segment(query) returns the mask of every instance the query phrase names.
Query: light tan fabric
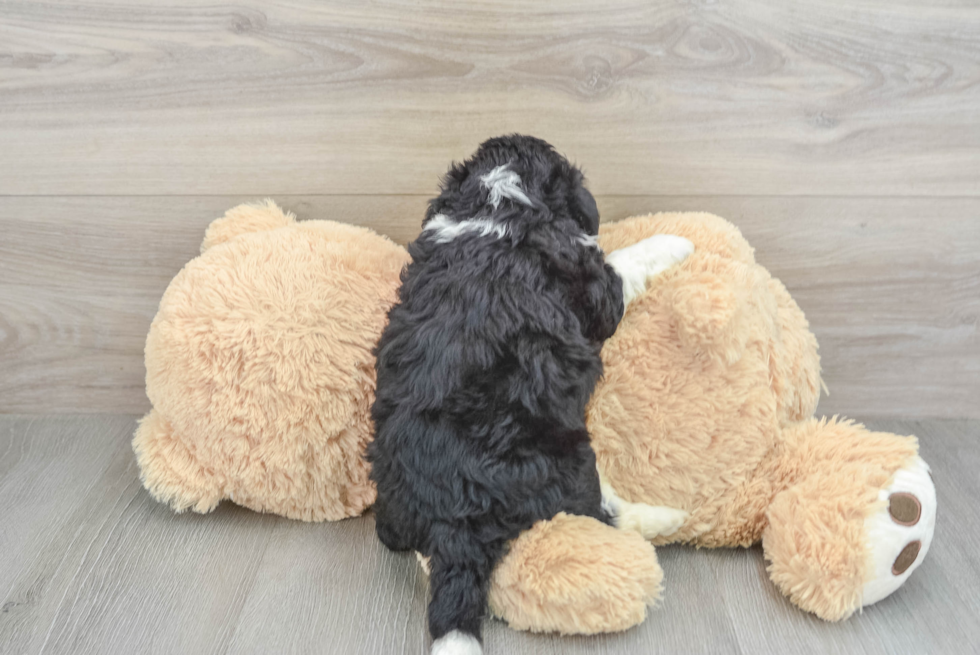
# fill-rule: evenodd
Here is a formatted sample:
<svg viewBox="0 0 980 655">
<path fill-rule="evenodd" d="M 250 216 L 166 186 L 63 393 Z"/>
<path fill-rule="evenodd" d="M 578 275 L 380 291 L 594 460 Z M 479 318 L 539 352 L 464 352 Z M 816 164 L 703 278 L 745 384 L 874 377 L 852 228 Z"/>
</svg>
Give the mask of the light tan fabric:
<svg viewBox="0 0 980 655">
<path fill-rule="evenodd" d="M 201 255 L 187 264 L 167 288 L 148 336 L 145 350 L 147 393 L 155 409 L 141 422 L 133 443 L 148 491 L 178 511 L 190 508 L 204 513 L 226 498 L 246 507 L 305 520 L 334 520 L 362 513 L 376 497 L 362 453 L 372 433 L 369 418 L 375 379 L 373 350 L 396 294 L 400 271 L 409 258 L 405 249 L 366 229 L 327 221 L 296 222 L 270 203 L 234 208 L 209 227 Z"/>
<path fill-rule="evenodd" d="M 604 346 L 605 377 L 594 396 L 587 415 L 599 466 L 618 493 L 628 500 L 685 509 L 692 516 L 680 531 L 655 543 L 684 542 L 707 547 L 748 546 L 762 539 L 772 581 L 797 605 L 827 620 L 841 620 L 860 607 L 862 587 L 870 574 L 864 518 L 878 507 L 877 495 L 899 468 L 917 455 L 916 439 L 871 432 L 854 423 L 813 419 L 821 385 L 817 344 L 804 316 L 783 285 L 754 261 L 752 250 L 736 228 L 717 216 L 687 213 L 639 217 L 602 227 L 600 241 L 607 252 L 660 232 L 683 236 L 695 243 L 695 254 L 651 284 L 645 294 L 630 306 L 616 334 Z"/>
<path fill-rule="evenodd" d="M 686 236 L 697 246 L 693 256 L 655 280 L 629 308 L 616 335 L 604 347 L 605 374 L 587 411 L 600 469 L 624 499 L 684 509 L 692 515 L 681 530 L 665 540 L 712 547 L 747 545 L 763 540 L 772 580 L 794 603 L 830 621 L 846 617 L 858 607 L 869 561 L 862 519 L 878 508 L 877 493 L 916 452 L 915 439 L 870 432 L 849 422 L 812 420 L 820 389 L 818 347 L 802 313 L 780 282 L 755 262 L 752 249 L 734 226 L 713 215 L 690 213 L 641 217 L 602 227 L 600 241 L 607 252 L 659 233 Z M 368 230 L 326 221 L 300 222 L 270 203 L 236 207 L 210 225 L 199 256 L 182 269 L 166 291 L 146 342 L 147 392 L 154 408 L 142 421 L 133 440 L 146 488 L 176 510 L 211 511 L 221 499 L 303 520 L 334 520 L 361 513 L 375 499 L 362 455 L 371 434 L 369 412 L 375 386 L 372 351 L 394 298 L 407 251 Z M 516 540 L 495 573 L 490 594 L 491 609 L 516 628 L 587 634 L 625 629 L 640 622 L 659 595 L 662 574 L 652 547 L 634 534 L 618 532 L 591 519 L 561 515 L 536 526 Z"/>
<path fill-rule="evenodd" d="M 643 621 L 648 607 L 659 599 L 663 574 L 652 546 L 636 533 L 618 531 L 591 518 L 561 514 L 548 521 L 541 521 L 513 542 L 510 553 L 494 571 L 488 602 L 494 615 L 505 619 L 511 627 L 539 632 L 553 631 L 565 634 L 588 634 L 625 630 Z"/>
</svg>

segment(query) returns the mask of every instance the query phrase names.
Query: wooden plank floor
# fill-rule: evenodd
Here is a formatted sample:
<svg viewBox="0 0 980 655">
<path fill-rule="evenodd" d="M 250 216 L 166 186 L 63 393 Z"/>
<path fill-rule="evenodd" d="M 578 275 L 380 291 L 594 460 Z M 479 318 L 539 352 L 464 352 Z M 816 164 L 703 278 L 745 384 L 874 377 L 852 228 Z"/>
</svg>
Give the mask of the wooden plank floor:
<svg viewBox="0 0 980 655">
<path fill-rule="evenodd" d="M 325 524 L 308 524 L 251 512 L 225 502 L 210 515 L 176 515 L 150 499 L 141 486 L 129 443 L 136 417 L 123 415 L 0 417 L 0 652 L 7 654 L 179 653 L 183 654 L 306 653 L 345 654 L 428 653 L 425 626 L 427 583 L 412 556 L 391 554 L 375 540 L 371 516 Z M 869 420 L 869 428 L 919 435 L 922 454 L 933 467 L 940 506 L 935 539 L 927 559 L 898 593 L 841 624 L 827 624 L 794 608 L 767 582 L 761 550 L 696 550 L 684 547 L 662 547 L 658 552 L 665 574 L 665 601 L 641 626 L 621 634 L 575 639 L 515 632 L 496 620 L 485 623 L 487 652 L 513 655 L 647 653 L 800 653 L 949 654 L 974 652 L 980 640 L 980 559 L 976 499 L 980 494 L 979 420 Z"/>
<path fill-rule="evenodd" d="M 691 0 L 473 0 L 460 4 L 439 0 L 252 0 L 159 2 L 155 0 L 0 0 L 0 412 L 144 412 L 142 344 L 163 288 L 197 249 L 206 223 L 239 201 L 272 196 L 304 218 L 329 218 L 367 225 L 404 242 L 416 235 L 424 206 L 451 159 L 464 157 L 488 136 L 519 130 L 547 138 L 585 168 L 606 220 L 659 210 L 711 210 L 737 222 L 757 249 L 759 259 L 786 283 L 810 319 L 820 341 L 830 395 L 822 410 L 858 416 L 980 417 L 980 150 L 980 12 L 973 0 Z"/>
</svg>

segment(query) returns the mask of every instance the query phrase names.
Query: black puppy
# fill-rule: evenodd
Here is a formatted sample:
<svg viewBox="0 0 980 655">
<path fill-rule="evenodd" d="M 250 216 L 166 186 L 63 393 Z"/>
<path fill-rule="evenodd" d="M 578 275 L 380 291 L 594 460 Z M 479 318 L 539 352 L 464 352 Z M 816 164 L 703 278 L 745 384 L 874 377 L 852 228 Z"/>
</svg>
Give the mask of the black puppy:
<svg viewBox="0 0 980 655">
<path fill-rule="evenodd" d="M 485 141 L 471 159 L 450 169 L 439 196 L 430 202 L 420 237 L 408 247 L 413 261 L 403 273 L 399 296 L 377 348 L 377 390 L 372 415 L 377 433 L 367 452 L 379 494 L 374 508 L 379 539 L 392 550 L 416 550 L 430 558 L 432 595 L 428 622 L 434 640 L 433 653 L 480 654 L 479 636 L 490 575 L 509 542 L 538 521 L 563 512 L 593 517 L 609 524 L 629 505 L 609 493 L 604 503 L 585 419 L 585 407 L 601 374 L 600 344 L 613 334 L 624 311 L 624 281 L 606 261 L 595 241 L 600 221 L 595 201 L 583 185 L 583 174 L 542 140 L 516 135 Z M 670 236 L 669 246 L 641 242 L 620 259 L 628 295 L 637 295 L 651 275 L 689 254 L 689 241 Z M 651 518 L 657 527 L 645 530 L 635 515 L 629 522 L 645 532 L 663 533 L 680 525 L 677 514 Z"/>
</svg>

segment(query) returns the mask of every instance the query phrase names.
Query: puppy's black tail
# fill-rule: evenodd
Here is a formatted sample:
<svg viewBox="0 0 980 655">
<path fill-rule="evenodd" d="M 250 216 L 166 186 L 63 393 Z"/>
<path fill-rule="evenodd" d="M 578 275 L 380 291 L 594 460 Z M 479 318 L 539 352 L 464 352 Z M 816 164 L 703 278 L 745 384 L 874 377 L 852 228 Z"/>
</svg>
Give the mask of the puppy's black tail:
<svg viewBox="0 0 980 655">
<path fill-rule="evenodd" d="M 481 655 L 480 626 L 486 611 L 490 575 L 502 553 L 505 541 L 483 543 L 471 529 L 437 523 L 431 529 L 431 574 L 430 581 L 432 592 L 428 615 L 430 631 L 434 640 L 431 655 Z"/>
</svg>

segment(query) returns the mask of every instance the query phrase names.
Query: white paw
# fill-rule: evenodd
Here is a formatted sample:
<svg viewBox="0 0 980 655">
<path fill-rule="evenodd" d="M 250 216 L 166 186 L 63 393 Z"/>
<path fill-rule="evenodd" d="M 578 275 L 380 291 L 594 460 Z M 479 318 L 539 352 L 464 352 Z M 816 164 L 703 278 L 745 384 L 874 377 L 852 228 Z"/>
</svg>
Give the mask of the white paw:
<svg viewBox="0 0 980 655">
<path fill-rule="evenodd" d="M 653 506 L 640 503 L 623 503 L 620 508 L 620 512 L 616 519 L 616 526 L 620 529 L 636 531 L 647 540 L 662 536 L 669 536 L 681 528 L 689 516 L 688 512 L 678 509 L 662 506 Z"/>
<path fill-rule="evenodd" d="M 655 235 L 635 244 L 644 248 L 641 252 L 647 263 L 647 272 L 649 276 L 654 276 L 677 264 L 682 262 L 694 252 L 695 248 L 693 243 L 686 238 L 673 235 Z"/>
<path fill-rule="evenodd" d="M 453 630 L 433 642 L 431 651 L 431 655 L 482 655 L 482 648 L 478 639 L 473 635 L 457 630 Z"/>
<path fill-rule="evenodd" d="M 693 243 L 685 238 L 672 235 L 655 235 L 624 248 L 612 252 L 606 257 L 606 261 L 619 275 L 623 282 L 624 303 L 628 304 L 645 290 L 649 279 L 684 261 L 695 249 Z"/>
<path fill-rule="evenodd" d="M 930 546 L 935 526 L 936 512 L 936 496 L 928 465 L 917 456 L 911 464 L 897 471 L 890 486 L 879 493 L 879 500 L 885 502 L 885 506 L 865 519 L 865 527 L 869 543 L 871 562 L 870 579 L 864 584 L 862 605 L 867 606 L 885 598 L 899 588 L 923 560 Z"/>
</svg>

